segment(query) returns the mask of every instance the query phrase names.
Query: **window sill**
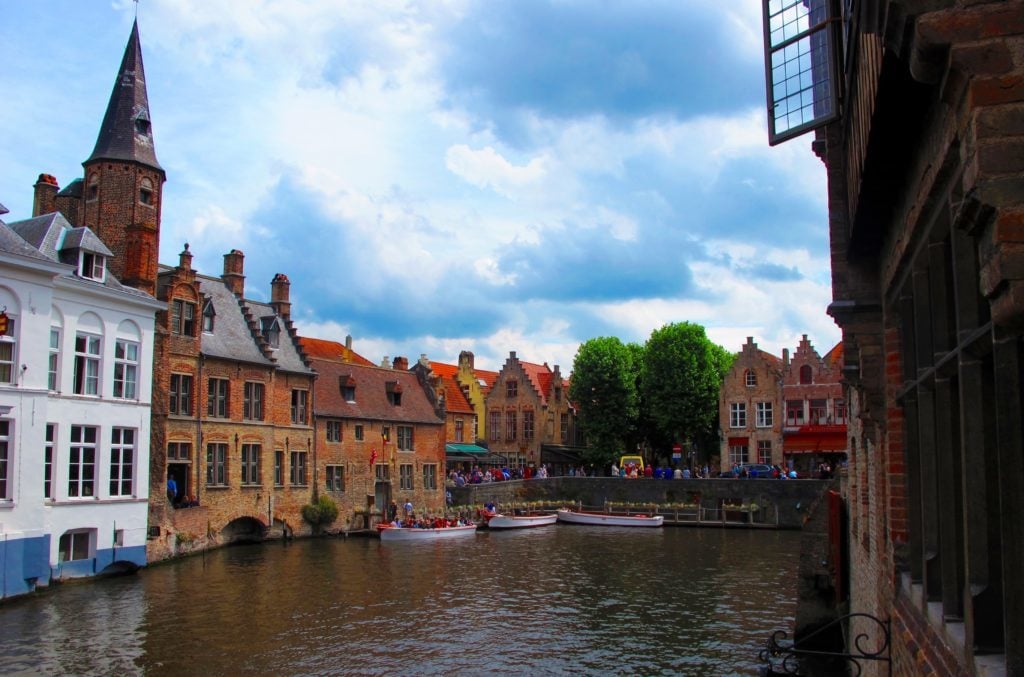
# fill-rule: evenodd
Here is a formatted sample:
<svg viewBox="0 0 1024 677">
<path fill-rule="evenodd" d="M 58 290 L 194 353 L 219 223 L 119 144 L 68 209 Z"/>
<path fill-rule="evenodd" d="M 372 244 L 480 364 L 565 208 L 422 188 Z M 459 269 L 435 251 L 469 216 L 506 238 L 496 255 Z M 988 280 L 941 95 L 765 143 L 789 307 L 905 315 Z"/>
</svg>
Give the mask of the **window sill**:
<svg viewBox="0 0 1024 677">
<path fill-rule="evenodd" d="M 263 484 L 243 484 L 239 486 L 243 490 L 263 489 Z"/>
<path fill-rule="evenodd" d="M 207 491 L 226 491 L 230 489 L 230 485 L 206 485 L 205 487 Z"/>
<path fill-rule="evenodd" d="M 309 488 L 310 484 L 292 484 L 288 486 L 291 488 L 299 488 L 297 489 L 305 488 Z"/>
</svg>

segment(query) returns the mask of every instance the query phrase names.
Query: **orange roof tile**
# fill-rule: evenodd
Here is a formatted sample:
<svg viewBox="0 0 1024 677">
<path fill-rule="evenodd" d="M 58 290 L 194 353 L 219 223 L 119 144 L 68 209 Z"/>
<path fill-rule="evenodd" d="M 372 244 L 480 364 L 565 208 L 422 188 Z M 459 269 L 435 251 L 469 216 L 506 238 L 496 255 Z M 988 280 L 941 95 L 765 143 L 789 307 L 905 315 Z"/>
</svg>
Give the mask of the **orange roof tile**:
<svg viewBox="0 0 1024 677">
<path fill-rule="evenodd" d="M 305 353 L 312 359 L 333 360 L 368 366 L 375 366 L 374 364 L 354 351 L 348 348 L 343 344 L 338 342 L 305 337 L 299 337 L 299 341 Z"/>
</svg>

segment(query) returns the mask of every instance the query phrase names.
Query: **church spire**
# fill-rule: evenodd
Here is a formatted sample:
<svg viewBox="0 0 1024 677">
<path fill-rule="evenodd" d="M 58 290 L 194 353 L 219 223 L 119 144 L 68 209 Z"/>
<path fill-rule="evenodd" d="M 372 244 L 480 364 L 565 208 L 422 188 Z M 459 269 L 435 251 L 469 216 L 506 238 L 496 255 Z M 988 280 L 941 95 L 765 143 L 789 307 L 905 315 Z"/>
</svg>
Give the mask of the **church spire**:
<svg viewBox="0 0 1024 677">
<path fill-rule="evenodd" d="M 153 139 L 138 25 L 135 21 L 110 98 L 94 150 L 84 164 L 107 160 L 136 162 L 162 172 L 162 168 L 157 161 Z"/>
</svg>

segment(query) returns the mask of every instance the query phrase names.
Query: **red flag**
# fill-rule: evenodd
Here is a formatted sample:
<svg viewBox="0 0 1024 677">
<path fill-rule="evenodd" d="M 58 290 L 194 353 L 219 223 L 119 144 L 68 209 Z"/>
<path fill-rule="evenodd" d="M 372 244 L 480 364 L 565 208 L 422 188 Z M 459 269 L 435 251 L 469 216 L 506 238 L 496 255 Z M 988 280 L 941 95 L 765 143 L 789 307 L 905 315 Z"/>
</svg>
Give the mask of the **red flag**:
<svg viewBox="0 0 1024 677">
<path fill-rule="evenodd" d="M 372 469 L 375 463 L 377 457 L 377 453 L 375 448 L 371 450 L 370 463 L 370 468 Z"/>
</svg>

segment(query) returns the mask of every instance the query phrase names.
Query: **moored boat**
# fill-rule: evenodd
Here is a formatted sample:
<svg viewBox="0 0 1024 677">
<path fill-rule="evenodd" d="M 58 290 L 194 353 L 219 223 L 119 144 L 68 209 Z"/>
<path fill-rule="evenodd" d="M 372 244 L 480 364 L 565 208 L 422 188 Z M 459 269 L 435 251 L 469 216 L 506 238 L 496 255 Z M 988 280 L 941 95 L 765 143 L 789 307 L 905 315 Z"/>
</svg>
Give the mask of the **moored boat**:
<svg viewBox="0 0 1024 677">
<path fill-rule="evenodd" d="M 557 513 L 541 513 L 521 515 L 508 515 L 500 514 L 492 514 L 486 517 L 488 527 L 492 529 L 502 529 L 525 528 L 543 526 L 553 524 L 557 521 Z"/>
<path fill-rule="evenodd" d="M 382 541 L 414 541 L 444 539 L 473 535 L 476 531 L 476 524 L 426 528 L 414 527 L 399 527 L 387 525 L 378 525 L 378 531 Z"/>
<path fill-rule="evenodd" d="M 659 527 L 663 526 L 664 517 L 660 515 L 623 515 L 603 513 L 596 513 L 577 511 L 563 508 L 557 511 L 557 520 L 561 522 L 575 524 L 610 526 L 647 527 Z"/>
</svg>

